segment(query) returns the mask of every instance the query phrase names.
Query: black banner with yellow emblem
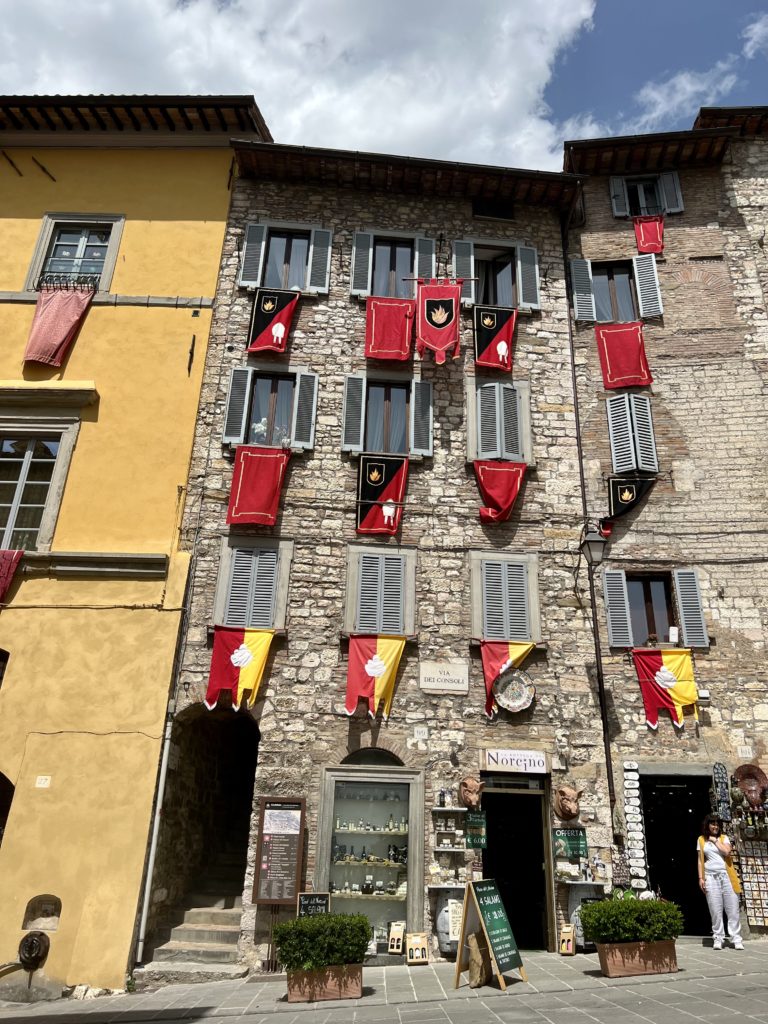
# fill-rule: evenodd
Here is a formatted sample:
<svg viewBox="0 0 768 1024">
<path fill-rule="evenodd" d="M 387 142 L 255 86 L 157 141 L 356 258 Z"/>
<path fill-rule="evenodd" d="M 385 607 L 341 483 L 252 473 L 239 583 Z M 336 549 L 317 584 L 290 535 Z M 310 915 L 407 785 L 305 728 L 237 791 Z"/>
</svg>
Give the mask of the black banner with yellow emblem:
<svg viewBox="0 0 768 1024">
<path fill-rule="evenodd" d="M 359 461 L 357 508 L 357 532 L 394 535 L 399 528 L 408 474 L 408 458 L 404 456 L 393 456 L 362 454 Z"/>
<path fill-rule="evenodd" d="M 609 518 L 614 519 L 624 515 L 636 507 L 649 491 L 655 482 L 654 478 L 609 478 Z"/>
</svg>

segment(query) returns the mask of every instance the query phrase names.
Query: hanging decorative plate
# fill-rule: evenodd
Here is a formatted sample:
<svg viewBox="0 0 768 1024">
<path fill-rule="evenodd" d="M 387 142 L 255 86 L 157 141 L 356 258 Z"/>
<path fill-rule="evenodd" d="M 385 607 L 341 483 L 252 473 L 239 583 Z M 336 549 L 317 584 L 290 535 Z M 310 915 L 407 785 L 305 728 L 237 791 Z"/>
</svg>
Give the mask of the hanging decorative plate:
<svg viewBox="0 0 768 1024">
<path fill-rule="evenodd" d="M 520 669 L 513 669 L 500 675 L 493 684 L 493 689 L 495 700 L 500 707 L 511 712 L 517 712 L 527 709 L 533 702 L 535 695 L 535 687 L 532 679 L 527 673 Z"/>
<path fill-rule="evenodd" d="M 623 762 L 624 769 L 637 770 L 639 766 L 638 762 L 629 760 Z"/>
</svg>

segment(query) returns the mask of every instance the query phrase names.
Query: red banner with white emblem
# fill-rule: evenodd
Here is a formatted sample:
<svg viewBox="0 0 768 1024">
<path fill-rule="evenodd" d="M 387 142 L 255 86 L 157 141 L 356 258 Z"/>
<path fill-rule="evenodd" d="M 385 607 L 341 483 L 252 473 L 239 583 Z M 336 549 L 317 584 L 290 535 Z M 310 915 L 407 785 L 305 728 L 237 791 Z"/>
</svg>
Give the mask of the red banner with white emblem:
<svg viewBox="0 0 768 1024">
<path fill-rule="evenodd" d="M 248 352 L 267 351 L 284 354 L 292 322 L 300 295 L 297 291 L 258 289 L 255 296 L 248 348 Z"/>
<path fill-rule="evenodd" d="M 359 461 L 357 508 L 357 533 L 365 533 L 395 535 L 400 525 L 407 481 L 409 461 L 406 456 L 387 456 L 362 454 Z"/>
</svg>

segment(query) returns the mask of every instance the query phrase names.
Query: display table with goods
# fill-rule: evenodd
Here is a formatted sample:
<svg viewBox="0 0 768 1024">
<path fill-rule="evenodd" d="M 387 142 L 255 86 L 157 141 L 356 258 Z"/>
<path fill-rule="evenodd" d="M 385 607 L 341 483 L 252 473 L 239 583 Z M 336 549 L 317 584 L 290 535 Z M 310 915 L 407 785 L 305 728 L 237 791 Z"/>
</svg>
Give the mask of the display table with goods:
<svg viewBox="0 0 768 1024">
<path fill-rule="evenodd" d="M 602 974 L 607 977 L 618 977 L 677 972 L 675 941 L 683 927 L 683 918 L 679 907 L 674 903 L 653 899 L 636 899 L 630 891 L 623 899 L 613 899 L 581 904 L 581 920 L 586 940 L 596 943 Z"/>
<path fill-rule="evenodd" d="M 345 998 L 362 998 L 362 966 L 370 941 L 371 927 L 367 917 L 361 914 L 320 914 L 296 919 L 275 925 L 273 934 L 280 964 L 286 970 L 288 1002 L 307 1002 Z"/>
</svg>

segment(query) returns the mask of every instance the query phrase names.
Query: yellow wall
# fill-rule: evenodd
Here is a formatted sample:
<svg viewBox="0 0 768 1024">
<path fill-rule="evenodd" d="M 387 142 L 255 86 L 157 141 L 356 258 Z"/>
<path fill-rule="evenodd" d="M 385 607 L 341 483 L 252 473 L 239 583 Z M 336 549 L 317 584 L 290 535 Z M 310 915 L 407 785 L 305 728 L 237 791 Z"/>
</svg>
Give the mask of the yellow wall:
<svg viewBox="0 0 768 1024">
<path fill-rule="evenodd" d="M 26 904 L 35 895 L 52 894 L 63 900 L 60 928 L 52 934 L 46 975 L 62 983 L 122 988 L 130 957 L 188 561 L 177 549 L 180 490 L 186 483 L 211 311 L 127 306 L 93 306 L 62 370 L 23 366 L 22 356 L 34 310 L 33 304 L 0 302 L 0 379 L 4 381 L 94 381 L 100 399 L 84 409 L 53 538 L 52 551 L 167 553 L 172 560 L 169 580 L 43 578 L 20 576 L 0 614 L 0 646 L 11 653 L 0 695 L 0 770 L 17 786 L 0 855 L 0 963 L 15 958 Z M 123 295 L 213 296 L 228 205 L 227 180 L 231 153 L 221 150 L 11 150 L 23 178 L 6 165 L 0 169 L 0 291 L 22 290 L 44 212 L 125 214 L 126 220 L 110 292 Z M 33 153 L 58 180 L 51 182 L 31 161 Z M 193 334 L 196 338 L 194 363 L 188 375 L 187 364 Z M 52 776 L 48 790 L 35 787 L 38 775 Z"/>
</svg>

